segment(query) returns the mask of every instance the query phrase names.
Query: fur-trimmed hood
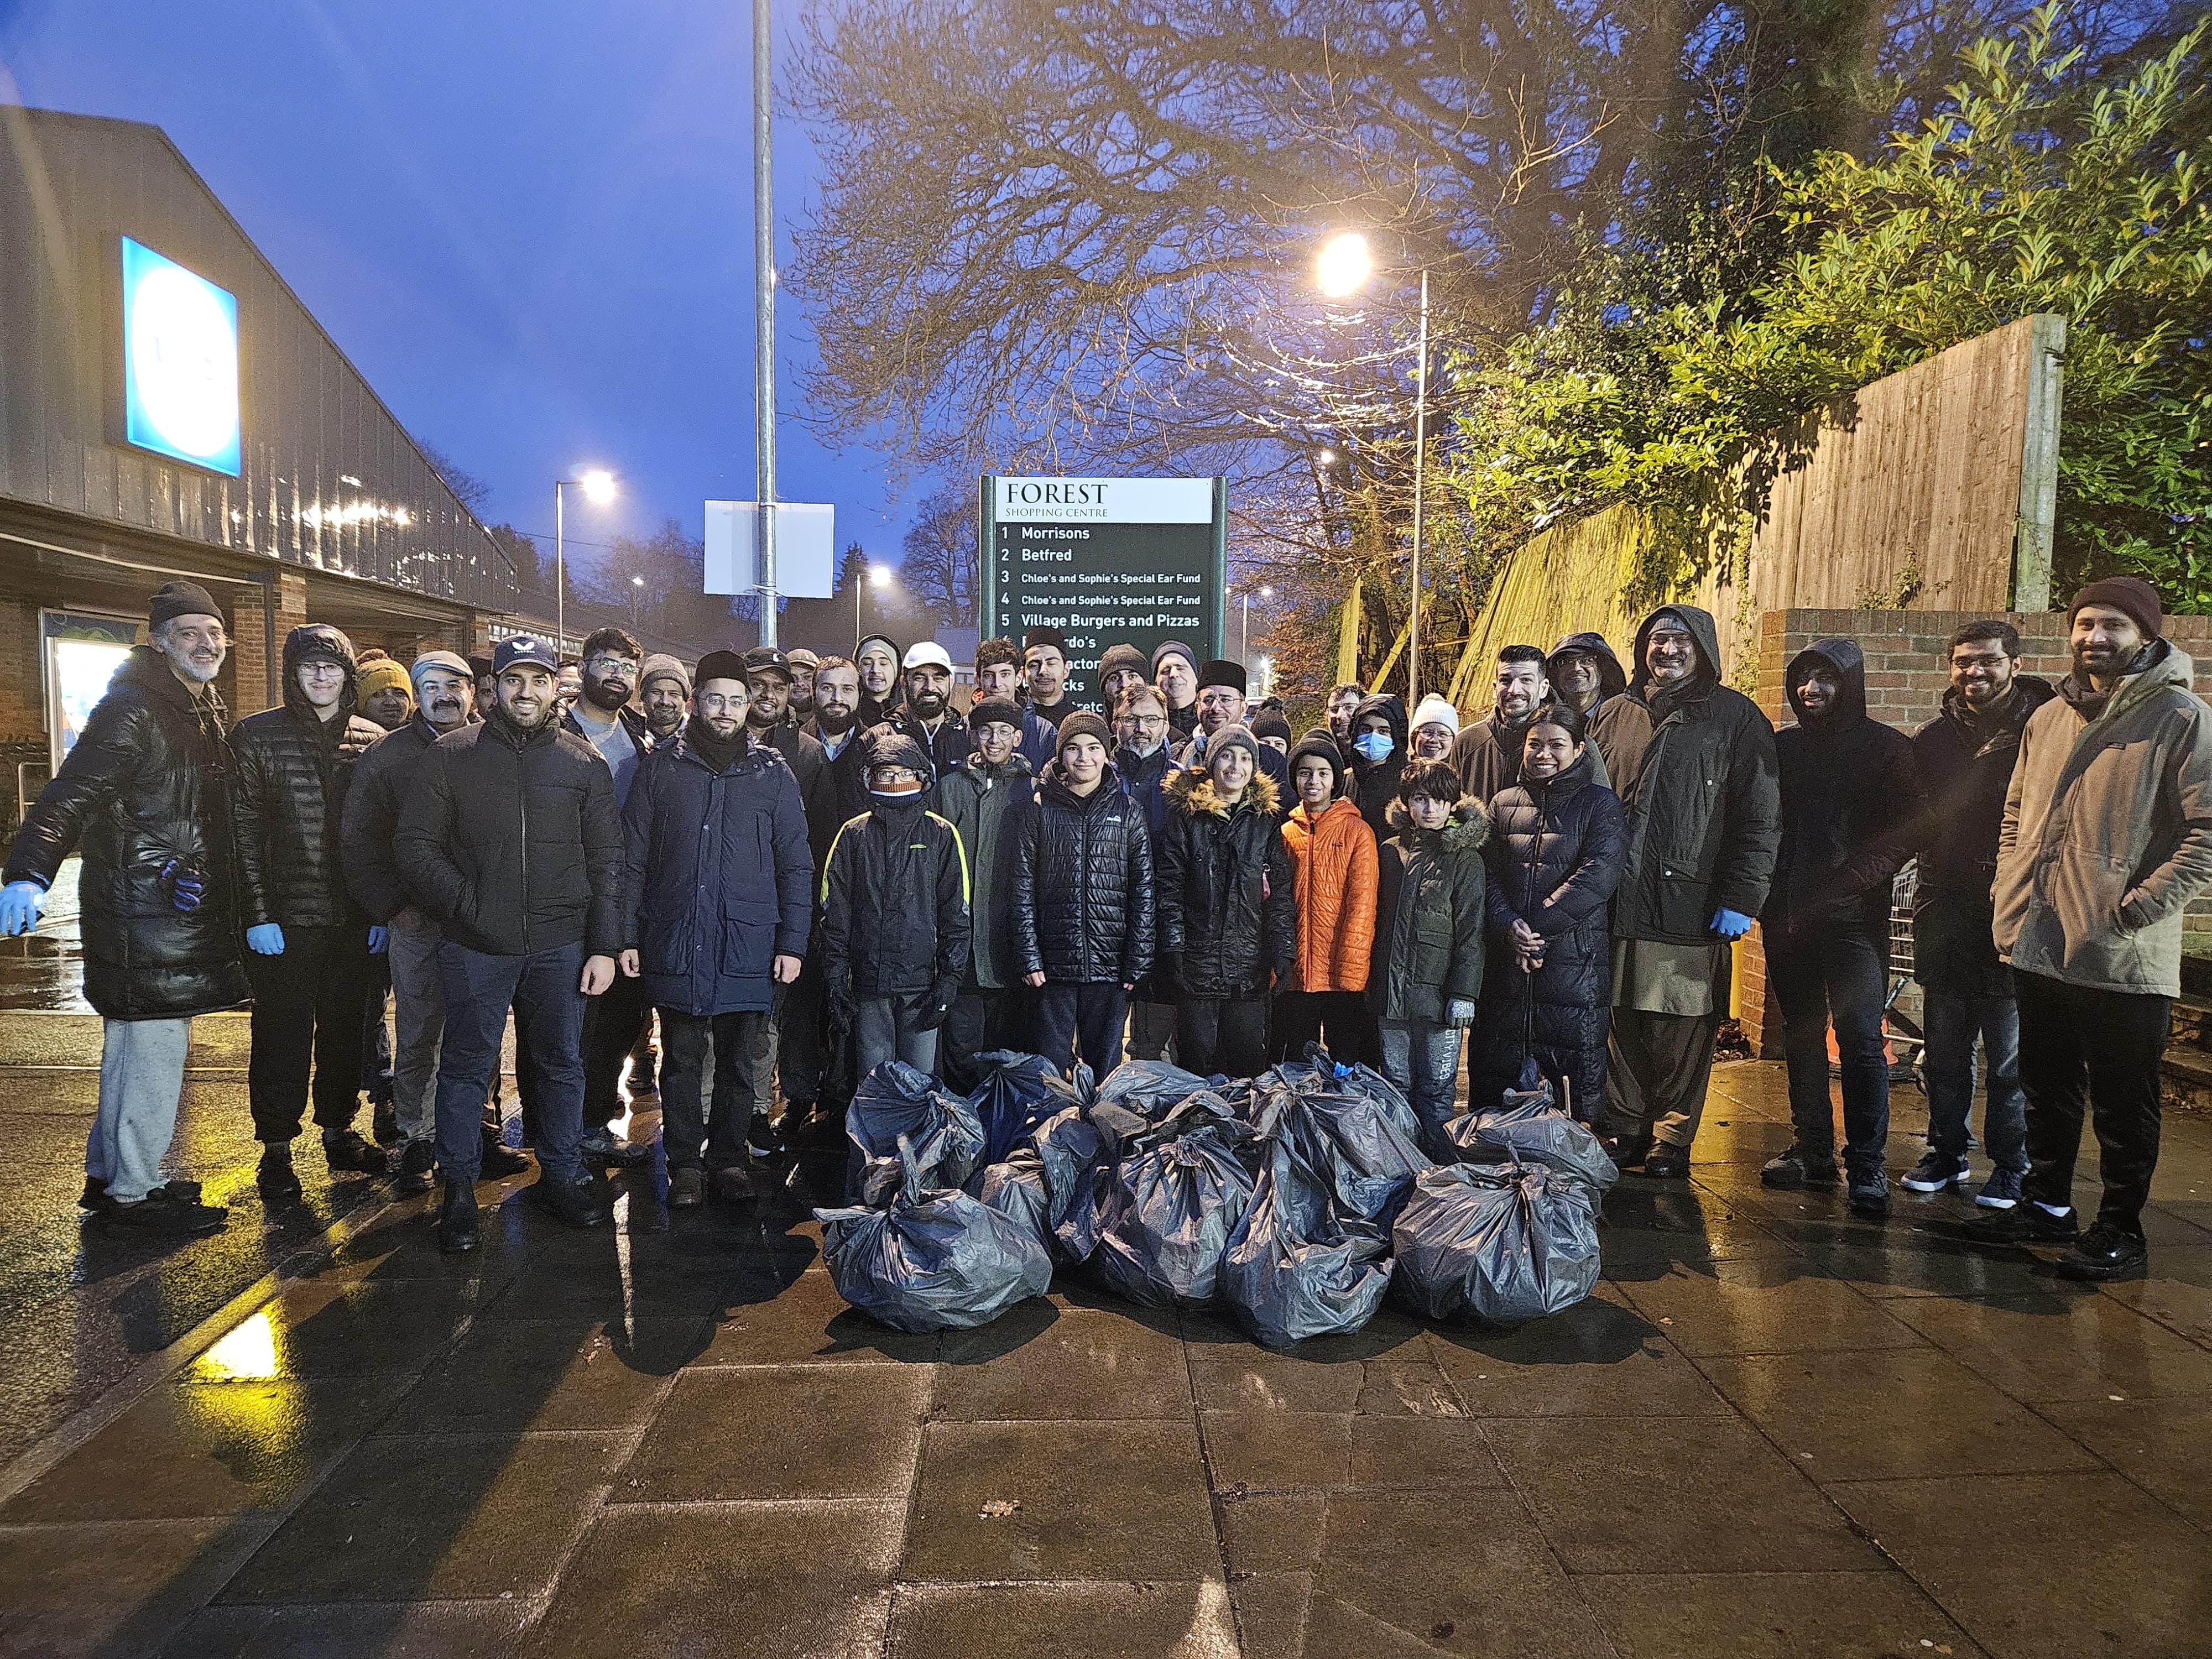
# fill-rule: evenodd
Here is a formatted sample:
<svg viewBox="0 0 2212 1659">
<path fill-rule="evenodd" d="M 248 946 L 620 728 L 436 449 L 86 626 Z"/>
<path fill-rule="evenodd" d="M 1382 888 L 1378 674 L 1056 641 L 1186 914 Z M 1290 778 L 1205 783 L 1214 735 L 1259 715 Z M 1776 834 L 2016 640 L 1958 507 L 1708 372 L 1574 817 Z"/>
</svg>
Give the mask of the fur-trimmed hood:
<svg viewBox="0 0 2212 1659">
<path fill-rule="evenodd" d="M 1164 787 L 1176 809 L 1192 817 L 1211 814 L 1226 817 L 1231 810 L 1220 798 L 1207 769 L 1200 767 L 1178 769 L 1170 774 Z M 1277 809 L 1280 797 L 1273 781 L 1255 767 L 1252 781 L 1247 785 L 1241 805 L 1248 804 L 1261 812 L 1273 814 Z"/>
<path fill-rule="evenodd" d="M 1491 829 L 1490 817 L 1482 804 L 1469 793 L 1459 798 L 1443 830 L 1425 830 L 1414 824 L 1402 799 L 1392 799 L 1385 812 L 1389 827 L 1409 847 L 1431 840 L 1441 842 L 1443 851 L 1454 854 L 1477 851 L 1487 842 Z"/>
</svg>

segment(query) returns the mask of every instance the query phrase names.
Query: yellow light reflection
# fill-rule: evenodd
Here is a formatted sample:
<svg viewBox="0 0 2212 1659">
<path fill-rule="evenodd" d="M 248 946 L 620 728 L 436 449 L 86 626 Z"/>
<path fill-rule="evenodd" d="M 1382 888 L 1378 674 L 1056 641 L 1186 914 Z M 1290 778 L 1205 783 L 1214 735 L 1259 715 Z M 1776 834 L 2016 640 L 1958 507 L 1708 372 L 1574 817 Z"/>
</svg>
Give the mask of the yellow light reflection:
<svg viewBox="0 0 2212 1659">
<path fill-rule="evenodd" d="M 268 1310 L 264 1308 L 228 1334 L 202 1355 L 200 1374 L 229 1381 L 269 1380 L 280 1375 L 276 1331 Z"/>
</svg>

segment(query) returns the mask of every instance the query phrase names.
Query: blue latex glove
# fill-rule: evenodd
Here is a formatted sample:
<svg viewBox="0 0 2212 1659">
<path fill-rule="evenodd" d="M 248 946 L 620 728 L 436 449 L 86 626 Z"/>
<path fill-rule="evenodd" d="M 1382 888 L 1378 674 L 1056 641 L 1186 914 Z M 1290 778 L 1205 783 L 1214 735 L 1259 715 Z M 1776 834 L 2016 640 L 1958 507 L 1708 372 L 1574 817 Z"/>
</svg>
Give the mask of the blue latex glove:
<svg viewBox="0 0 2212 1659">
<path fill-rule="evenodd" d="M 46 896 L 46 890 L 36 882 L 26 879 L 10 883 L 0 889 L 0 937 L 27 933 L 35 927 Z"/>
<path fill-rule="evenodd" d="M 1717 910 L 1709 925 L 1710 930 L 1724 939 L 1732 941 L 1741 938 L 1751 929 L 1753 918 L 1723 906 Z"/>
<path fill-rule="evenodd" d="M 1470 1000 L 1452 999 L 1446 1005 L 1446 1024 L 1450 1027 L 1462 1029 L 1471 1026 L 1476 1017 L 1477 1005 Z"/>
<path fill-rule="evenodd" d="M 372 925 L 368 931 L 368 952 L 372 955 L 386 954 L 388 945 L 388 929 L 383 925 Z"/>
<path fill-rule="evenodd" d="M 272 956 L 282 954 L 286 947 L 281 927 L 276 924 L 262 924 L 246 929 L 246 939 L 249 948 L 258 954 Z"/>
<path fill-rule="evenodd" d="M 197 871 L 179 859 L 172 858 L 165 863 L 159 875 L 160 881 L 168 890 L 173 906 L 179 913 L 189 915 L 197 910 L 205 896 L 205 881 Z"/>
</svg>

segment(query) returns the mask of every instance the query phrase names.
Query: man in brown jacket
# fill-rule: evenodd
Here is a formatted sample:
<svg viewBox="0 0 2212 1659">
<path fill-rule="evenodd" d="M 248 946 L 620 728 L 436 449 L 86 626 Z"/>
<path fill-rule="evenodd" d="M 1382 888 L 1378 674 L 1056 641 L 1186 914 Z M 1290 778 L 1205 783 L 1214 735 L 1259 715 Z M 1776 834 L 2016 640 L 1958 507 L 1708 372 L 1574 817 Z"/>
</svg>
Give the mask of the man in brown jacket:
<svg viewBox="0 0 2212 1659">
<path fill-rule="evenodd" d="M 2072 1243 L 2057 1267 L 2069 1277 L 2105 1280 L 2139 1270 L 2147 1256 L 2140 1218 L 2158 1159 L 2160 1070 L 2172 1001 L 2179 993 L 2184 907 L 2212 882 L 2212 710 L 2193 693 L 2191 659 L 2160 637 L 2163 618 L 2157 592 L 2138 578 L 2116 577 L 2089 584 L 2068 611 L 2075 669 L 2026 723 L 2005 805 L 1993 890 L 1995 945 L 2014 971 L 2021 1026 L 2021 1080 L 2027 1099 L 2028 1201 L 1973 1224 L 1976 1237 L 2003 1243 Z M 2100 1148 L 2103 1195 L 2097 1222 L 2079 1237 L 2070 1193 L 2087 1098 Z"/>
</svg>

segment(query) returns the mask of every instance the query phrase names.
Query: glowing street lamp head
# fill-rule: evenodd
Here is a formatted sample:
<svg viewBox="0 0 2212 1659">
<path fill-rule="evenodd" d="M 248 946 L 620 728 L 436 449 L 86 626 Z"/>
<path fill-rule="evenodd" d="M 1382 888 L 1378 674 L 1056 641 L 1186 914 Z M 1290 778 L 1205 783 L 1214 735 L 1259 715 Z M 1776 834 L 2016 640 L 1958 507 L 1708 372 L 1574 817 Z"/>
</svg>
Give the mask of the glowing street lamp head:
<svg viewBox="0 0 2212 1659">
<path fill-rule="evenodd" d="M 602 468 L 581 471 L 577 481 L 587 500 L 594 504 L 603 505 L 613 499 L 616 494 L 616 483 L 612 474 Z"/>
<path fill-rule="evenodd" d="M 1346 299 L 1364 284 L 1373 268 L 1368 241 L 1363 234 L 1348 231 L 1332 238 L 1322 246 L 1317 263 L 1316 279 L 1322 294 L 1332 299 Z"/>
<path fill-rule="evenodd" d="M 889 566 L 878 564 L 871 567 L 869 573 L 869 580 L 872 586 L 879 588 L 886 587 L 891 584 L 893 572 Z"/>
<path fill-rule="evenodd" d="M 633 575 L 630 580 L 632 586 L 641 589 L 645 585 L 645 579 L 641 575 Z"/>
<path fill-rule="evenodd" d="M 1271 585 L 1264 585 L 1260 587 L 1259 592 L 1260 596 L 1264 599 L 1272 598 L 1274 591 Z"/>
</svg>

